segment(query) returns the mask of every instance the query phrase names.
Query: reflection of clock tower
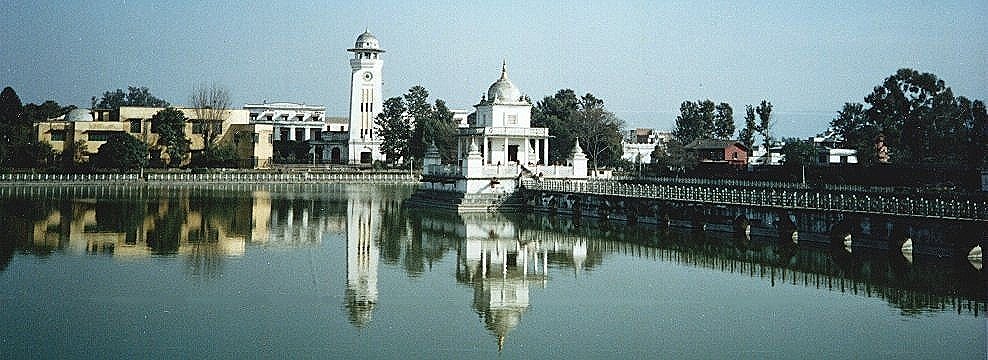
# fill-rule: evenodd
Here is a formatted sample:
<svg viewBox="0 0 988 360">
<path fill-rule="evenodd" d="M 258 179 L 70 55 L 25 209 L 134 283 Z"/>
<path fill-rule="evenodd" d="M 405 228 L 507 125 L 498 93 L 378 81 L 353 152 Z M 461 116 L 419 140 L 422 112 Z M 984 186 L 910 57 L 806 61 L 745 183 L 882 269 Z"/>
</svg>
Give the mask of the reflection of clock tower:
<svg viewBox="0 0 988 360">
<path fill-rule="evenodd" d="M 374 123 L 376 115 L 381 112 L 382 104 L 382 78 L 381 74 L 383 61 L 379 56 L 386 51 L 380 48 L 378 39 L 367 31 L 359 35 L 353 48 L 346 50 L 355 54 L 350 61 L 352 71 L 351 86 L 351 95 L 349 117 L 349 134 L 347 158 L 349 164 L 369 164 L 376 160 L 385 160 L 380 150 L 381 141 L 378 135 Z"/>
</svg>

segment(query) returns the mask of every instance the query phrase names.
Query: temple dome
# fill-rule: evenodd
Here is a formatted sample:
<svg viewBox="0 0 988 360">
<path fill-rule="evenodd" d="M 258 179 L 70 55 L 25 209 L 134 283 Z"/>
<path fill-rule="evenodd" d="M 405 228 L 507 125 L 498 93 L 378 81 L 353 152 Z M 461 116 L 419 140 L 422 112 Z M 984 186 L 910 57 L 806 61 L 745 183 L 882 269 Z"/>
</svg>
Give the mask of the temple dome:
<svg viewBox="0 0 988 360">
<path fill-rule="evenodd" d="M 372 34 L 367 31 L 363 32 L 365 33 L 360 34 L 356 40 L 354 47 L 354 50 L 380 50 L 379 40 Z"/>
<path fill-rule="evenodd" d="M 64 120 L 70 122 L 74 122 L 93 121 L 93 117 L 89 109 L 76 108 L 70 111 L 65 115 Z"/>
<path fill-rule="evenodd" d="M 489 87 L 487 95 L 487 100 L 498 103 L 513 103 L 522 102 L 521 98 L 522 96 L 520 90 L 508 79 L 505 62 L 503 63 L 501 77 Z"/>
</svg>

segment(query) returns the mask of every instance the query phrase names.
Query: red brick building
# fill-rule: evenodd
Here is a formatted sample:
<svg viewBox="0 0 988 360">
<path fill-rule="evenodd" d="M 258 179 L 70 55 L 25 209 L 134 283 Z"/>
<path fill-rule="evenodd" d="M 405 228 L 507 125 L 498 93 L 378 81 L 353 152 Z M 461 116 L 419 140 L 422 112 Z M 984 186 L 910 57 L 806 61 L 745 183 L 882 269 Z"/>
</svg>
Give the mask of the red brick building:
<svg viewBox="0 0 988 360">
<path fill-rule="evenodd" d="M 688 144 L 684 148 L 695 155 L 700 162 L 715 163 L 725 163 L 735 166 L 742 167 L 747 165 L 748 155 L 749 149 L 743 144 L 739 142 L 731 140 L 701 139 Z"/>
</svg>

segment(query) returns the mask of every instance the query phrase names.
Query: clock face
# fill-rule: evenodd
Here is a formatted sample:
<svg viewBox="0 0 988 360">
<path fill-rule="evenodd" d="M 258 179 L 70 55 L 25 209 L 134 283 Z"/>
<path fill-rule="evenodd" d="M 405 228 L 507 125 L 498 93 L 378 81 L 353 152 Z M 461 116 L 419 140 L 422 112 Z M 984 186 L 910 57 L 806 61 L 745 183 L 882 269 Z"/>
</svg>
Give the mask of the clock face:
<svg viewBox="0 0 988 360">
<path fill-rule="evenodd" d="M 372 73 L 368 71 L 369 72 L 364 72 L 362 76 L 364 81 L 370 81 L 373 79 L 373 75 Z"/>
</svg>

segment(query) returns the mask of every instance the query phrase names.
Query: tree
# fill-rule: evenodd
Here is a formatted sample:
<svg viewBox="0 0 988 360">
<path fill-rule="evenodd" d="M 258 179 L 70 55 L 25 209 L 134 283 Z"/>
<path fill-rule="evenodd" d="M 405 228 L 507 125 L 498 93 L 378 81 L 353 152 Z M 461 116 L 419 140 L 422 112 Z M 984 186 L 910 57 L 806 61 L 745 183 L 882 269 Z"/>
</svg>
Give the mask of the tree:
<svg viewBox="0 0 988 360">
<path fill-rule="evenodd" d="M 812 165 L 817 157 L 818 152 L 812 143 L 795 138 L 788 138 L 784 140 L 785 144 L 782 149 L 782 152 L 785 158 L 784 165 L 790 167 L 796 167 Z"/>
<path fill-rule="evenodd" d="M 52 152 L 50 144 L 39 142 L 33 126 L 35 122 L 42 121 L 62 115 L 74 108 L 74 106 L 62 107 L 53 101 L 47 101 L 39 105 L 31 103 L 22 106 L 20 98 L 11 87 L 5 87 L 0 93 L 0 167 L 34 167 L 43 163 L 51 158 Z"/>
<path fill-rule="evenodd" d="M 893 162 L 913 164 L 932 164 L 958 166 L 964 165 L 975 166 L 984 158 L 984 141 L 983 128 L 976 125 L 983 113 L 983 103 L 979 100 L 970 100 L 961 96 L 956 97 L 944 81 L 931 74 L 905 68 L 888 77 L 865 98 L 865 104 L 846 104 L 831 123 L 831 130 L 845 138 L 850 146 L 854 146 L 859 152 L 859 160 L 870 162 L 874 151 L 875 138 L 882 135 Z"/>
<path fill-rule="evenodd" d="M 588 93 L 580 98 L 578 111 L 574 115 L 574 127 L 572 134 L 579 138 L 581 146 L 585 151 L 595 170 L 602 164 L 606 166 L 611 165 L 620 159 L 623 151 L 622 142 L 622 137 L 624 122 L 613 114 L 605 109 L 603 100 Z"/>
<path fill-rule="evenodd" d="M 437 146 L 441 155 L 442 161 L 446 163 L 455 163 L 457 152 L 456 131 L 457 125 L 453 119 L 453 114 L 446 105 L 444 100 L 436 99 L 434 107 L 433 116 L 430 120 L 430 128 L 424 141 L 429 141 Z"/>
<path fill-rule="evenodd" d="M 120 88 L 112 92 L 108 91 L 104 92 L 96 108 L 116 110 L 123 106 L 154 107 L 167 107 L 171 105 L 167 102 L 152 95 L 147 87 L 140 87 L 128 86 L 126 94 Z"/>
<path fill-rule="evenodd" d="M 771 103 L 763 99 L 760 104 L 755 108 L 755 112 L 758 114 L 760 121 L 757 128 L 757 132 L 762 136 L 764 146 L 766 149 L 770 147 L 773 141 L 771 133 L 771 129 L 773 125 L 771 115 L 772 109 L 773 107 Z"/>
<path fill-rule="evenodd" d="M 403 96 L 407 107 L 407 112 L 413 123 L 413 134 L 410 143 L 410 148 L 411 156 L 420 161 L 424 155 L 429 139 L 424 138 L 428 135 L 430 125 L 430 121 L 433 117 L 433 110 L 428 101 L 428 91 L 420 85 L 416 85 L 409 89 L 407 93 Z"/>
<path fill-rule="evenodd" d="M 569 158 L 575 143 L 575 137 L 572 126 L 574 117 L 580 106 L 580 100 L 572 89 L 560 89 L 554 95 L 545 97 L 532 107 L 532 126 L 547 128 L 552 136 L 549 140 L 549 155 L 548 164 L 563 163 Z"/>
<path fill-rule="evenodd" d="M 378 136 L 382 139 L 381 150 L 391 164 L 396 164 L 399 158 L 404 158 L 407 162 L 409 159 L 409 141 L 412 137 L 412 125 L 409 120 L 405 115 L 407 108 L 402 97 L 393 97 L 384 101 L 382 112 L 375 118 L 375 125 L 379 128 L 378 132 Z"/>
<path fill-rule="evenodd" d="M 151 126 L 158 134 L 158 138 L 157 145 L 165 148 L 165 150 L 169 157 L 169 161 L 168 166 L 180 166 L 184 159 L 185 155 L 189 153 L 190 142 L 185 134 L 185 128 L 186 118 L 182 112 L 172 107 L 168 107 L 159 111 L 152 116 L 151 121 Z"/>
<path fill-rule="evenodd" d="M 106 142 L 99 147 L 98 151 L 93 160 L 95 166 L 100 168 L 117 169 L 121 171 L 129 170 L 147 166 L 148 158 L 148 149 L 145 143 L 126 133 L 115 133 L 110 135 Z"/>
<path fill-rule="evenodd" d="M 745 145 L 748 149 L 752 149 L 754 144 L 754 136 L 757 131 L 758 126 L 756 120 L 754 108 L 750 105 L 746 105 L 745 110 L 745 126 L 739 134 L 739 141 Z"/>
<path fill-rule="evenodd" d="M 652 154 L 652 162 L 656 168 L 661 171 L 668 171 L 679 174 L 687 172 L 696 166 L 697 160 L 694 153 L 687 151 L 682 143 L 673 138 L 667 145 L 664 150 L 658 145 Z"/>
<path fill-rule="evenodd" d="M 85 164 L 85 158 L 89 153 L 88 143 L 84 140 L 78 140 L 74 142 L 66 144 L 61 154 L 62 169 L 75 169 Z"/>
<path fill-rule="evenodd" d="M 199 167 L 216 168 L 233 168 L 238 167 L 239 159 L 233 146 L 227 145 L 212 146 L 209 151 L 204 151 L 201 157 L 197 160 L 195 165 Z"/>
<path fill-rule="evenodd" d="M 0 93 L 0 167 L 8 165 L 14 148 L 20 144 L 21 140 L 18 136 L 20 132 L 18 129 L 22 127 L 22 119 L 23 107 L 20 98 L 12 88 L 8 86 L 3 89 Z"/>
<path fill-rule="evenodd" d="M 194 87 L 190 100 L 193 111 L 196 117 L 194 126 L 199 127 L 198 131 L 192 131 L 201 133 L 204 140 L 204 153 L 208 153 L 212 151 L 215 142 L 217 138 L 222 132 L 222 128 L 223 122 L 229 117 L 229 110 L 231 102 L 228 90 L 214 83 L 207 85 L 200 83 Z"/>
<path fill-rule="evenodd" d="M 705 139 L 714 137 L 715 119 L 714 111 L 716 107 L 712 101 L 708 99 L 694 102 L 690 101 L 685 101 L 681 104 L 680 111 L 680 115 L 676 119 L 676 127 L 673 132 L 673 136 L 682 144 L 687 145 L 698 139 Z"/>
<path fill-rule="evenodd" d="M 736 129 L 733 117 L 733 110 L 729 104 L 723 102 L 715 106 L 715 112 L 713 117 L 714 125 L 713 133 L 716 138 L 721 139 L 730 139 L 733 135 Z"/>
</svg>

